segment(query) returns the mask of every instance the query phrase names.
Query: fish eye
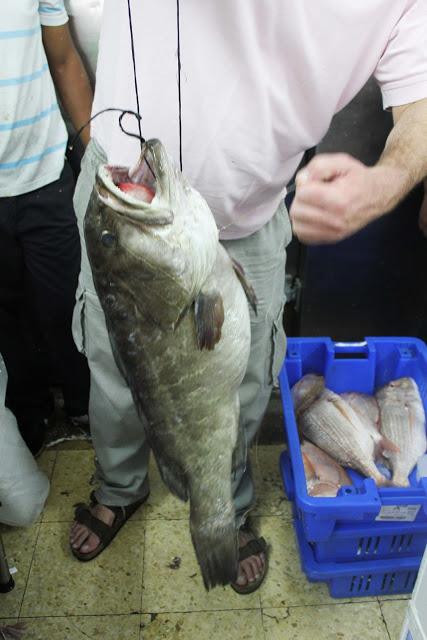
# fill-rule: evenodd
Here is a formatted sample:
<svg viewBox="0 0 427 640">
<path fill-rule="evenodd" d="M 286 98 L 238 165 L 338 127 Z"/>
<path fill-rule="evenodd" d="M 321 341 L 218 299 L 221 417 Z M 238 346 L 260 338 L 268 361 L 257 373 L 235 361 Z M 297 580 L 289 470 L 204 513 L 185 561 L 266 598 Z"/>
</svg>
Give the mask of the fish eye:
<svg viewBox="0 0 427 640">
<path fill-rule="evenodd" d="M 108 248 L 110 248 L 114 246 L 116 238 L 114 234 L 113 234 L 107 230 L 103 230 L 101 234 L 101 241 L 104 246 Z"/>
</svg>

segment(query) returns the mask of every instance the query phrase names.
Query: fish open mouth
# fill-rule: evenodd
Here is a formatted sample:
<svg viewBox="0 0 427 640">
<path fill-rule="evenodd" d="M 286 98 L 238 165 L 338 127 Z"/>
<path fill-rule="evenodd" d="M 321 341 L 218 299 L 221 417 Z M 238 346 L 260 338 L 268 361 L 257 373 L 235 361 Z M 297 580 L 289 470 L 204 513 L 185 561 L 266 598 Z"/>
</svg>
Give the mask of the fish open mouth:
<svg viewBox="0 0 427 640">
<path fill-rule="evenodd" d="M 164 173 L 163 168 L 165 164 L 165 153 L 162 145 L 158 139 L 153 139 L 145 142 L 141 150 L 141 154 L 137 163 L 131 169 L 109 165 L 105 167 L 110 178 L 116 187 L 126 194 L 137 200 L 150 204 L 154 198 L 160 185 L 160 178 Z"/>
<path fill-rule="evenodd" d="M 109 174 L 111 179 L 115 186 L 125 193 L 137 200 L 150 204 L 155 197 L 157 186 L 157 180 L 151 161 L 146 158 L 147 154 L 142 153 L 136 165 L 131 169 L 121 167 L 107 166 L 106 169 Z"/>
<path fill-rule="evenodd" d="M 160 141 L 155 138 L 144 143 L 139 160 L 133 168 L 121 166 L 103 165 L 99 168 L 96 181 L 98 197 L 116 212 L 133 220 L 152 225 L 157 224 L 161 225 L 170 224 L 174 219 L 173 213 L 166 203 L 169 196 L 168 162 L 166 153 Z"/>
</svg>

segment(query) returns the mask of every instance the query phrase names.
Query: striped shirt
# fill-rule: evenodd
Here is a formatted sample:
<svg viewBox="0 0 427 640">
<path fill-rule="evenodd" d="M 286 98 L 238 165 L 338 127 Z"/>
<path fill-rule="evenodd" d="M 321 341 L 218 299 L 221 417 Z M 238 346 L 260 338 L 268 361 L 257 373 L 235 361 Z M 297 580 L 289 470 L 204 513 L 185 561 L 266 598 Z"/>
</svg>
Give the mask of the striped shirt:
<svg viewBox="0 0 427 640">
<path fill-rule="evenodd" d="M 0 58 L 2 62 L 0 69 L 0 197 L 16 196 L 37 189 L 58 179 L 63 168 L 67 134 L 58 106 L 56 95 L 42 41 L 41 26 L 58 26 L 66 23 L 68 19 L 62 0 L 14 0 L 2 4 L 0 30 Z"/>
</svg>

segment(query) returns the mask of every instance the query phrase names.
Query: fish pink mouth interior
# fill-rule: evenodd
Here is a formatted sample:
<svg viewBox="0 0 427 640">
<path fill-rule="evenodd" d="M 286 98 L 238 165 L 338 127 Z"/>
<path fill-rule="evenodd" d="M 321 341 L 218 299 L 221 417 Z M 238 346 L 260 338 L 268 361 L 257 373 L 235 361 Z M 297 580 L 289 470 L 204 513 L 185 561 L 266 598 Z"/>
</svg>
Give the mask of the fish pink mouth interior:
<svg viewBox="0 0 427 640">
<path fill-rule="evenodd" d="M 151 203 L 156 193 L 156 179 L 143 154 L 136 165 L 130 170 L 124 167 L 119 167 L 109 166 L 107 167 L 113 182 L 120 190 L 136 199 L 147 203 Z"/>
</svg>

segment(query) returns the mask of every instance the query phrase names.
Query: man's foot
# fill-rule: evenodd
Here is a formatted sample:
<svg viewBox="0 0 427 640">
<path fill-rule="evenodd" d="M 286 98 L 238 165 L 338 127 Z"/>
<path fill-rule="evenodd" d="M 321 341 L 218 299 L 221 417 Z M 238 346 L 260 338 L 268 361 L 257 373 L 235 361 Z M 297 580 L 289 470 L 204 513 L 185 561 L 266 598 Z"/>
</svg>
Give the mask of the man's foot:
<svg viewBox="0 0 427 640">
<path fill-rule="evenodd" d="M 267 569 L 267 558 L 266 556 L 267 546 L 263 538 L 257 538 L 255 534 L 249 529 L 239 529 L 239 553 L 240 557 L 238 577 L 236 583 L 231 585 L 234 590 L 242 594 L 254 592 L 260 586 L 264 579 Z"/>
<path fill-rule="evenodd" d="M 107 547 L 130 517 L 147 499 L 149 494 L 127 506 L 106 506 L 99 503 L 92 491 L 89 504 L 76 504 L 75 519 L 70 532 L 70 547 L 73 554 L 79 561 L 88 561 L 94 559 Z"/>
<path fill-rule="evenodd" d="M 86 526 L 75 520 L 72 525 L 70 532 L 70 542 L 71 548 L 78 551 L 82 554 L 88 554 L 93 552 L 101 543 L 100 537 L 94 533 Z M 108 507 L 101 504 L 96 504 L 88 508 L 90 509 L 91 514 L 102 522 L 111 527 L 115 519 L 115 514 Z"/>
</svg>

